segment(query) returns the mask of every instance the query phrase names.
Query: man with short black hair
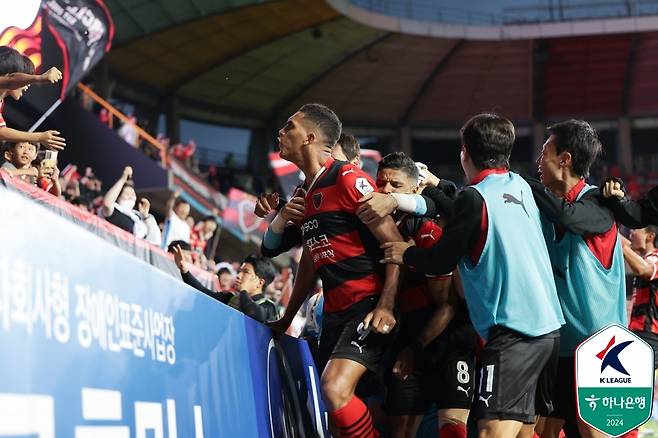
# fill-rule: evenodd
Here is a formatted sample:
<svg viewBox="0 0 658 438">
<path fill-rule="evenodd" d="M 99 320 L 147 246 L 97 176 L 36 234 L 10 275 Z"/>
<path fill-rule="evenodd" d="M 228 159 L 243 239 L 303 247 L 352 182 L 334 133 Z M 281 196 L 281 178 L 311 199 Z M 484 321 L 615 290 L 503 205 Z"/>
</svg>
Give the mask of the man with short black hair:
<svg viewBox="0 0 658 438">
<path fill-rule="evenodd" d="M 394 344 L 395 362 L 387 377 L 387 388 L 384 409 L 389 416 L 393 438 L 404 438 L 416 435 L 420 422 L 433 402 L 438 410 L 439 435 L 443 438 L 466 438 L 467 433 L 466 424 L 473 399 L 475 381 L 475 351 L 479 340 L 470 322 L 464 300 L 459 294 L 450 274 L 439 276 L 430 276 L 410 269 L 405 272 L 398 296 L 400 327 Z M 394 152 L 384 157 L 378 164 L 377 183 L 378 193 L 414 193 L 418 191 L 419 169 L 411 158 L 400 152 Z M 431 219 L 407 214 L 399 211 L 393 214 L 403 239 L 412 239 L 419 248 L 432 248 L 441 238 L 443 231 L 437 222 Z"/>
<path fill-rule="evenodd" d="M 207 295 L 232 307 L 248 316 L 262 323 L 274 321 L 278 318 L 276 305 L 264 295 L 264 290 L 274 279 L 277 273 L 275 268 L 271 262 L 264 258 L 252 255 L 244 259 L 237 276 L 236 283 L 236 288 L 239 292 L 235 294 L 228 292 L 216 292 L 205 287 L 189 272 L 190 254 L 190 244 L 185 244 L 187 251 L 180 242 L 169 250 L 174 254 L 176 264 L 180 271 L 184 282 Z"/>
<path fill-rule="evenodd" d="M 576 347 L 588 337 L 609 324 L 615 323 L 626 326 L 625 278 L 623 254 L 613 212 L 608 208 L 598 188 L 587 184 L 585 180 L 590 167 L 601 152 L 602 146 L 597 133 L 587 122 L 580 120 L 566 120 L 548 128 L 548 136 L 537 162 L 540 179 L 526 178 L 532 189 L 535 201 L 542 214 L 545 236 L 560 302 L 566 321 L 560 332 L 560 356 L 554 398 L 554 410 L 545 423 L 542 436 L 557 437 L 565 422 L 569 428 L 576 424 L 581 435 L 585 437 L 605 436 L 581 420 L 577 415 L 574 358 Z"/>
<path fill-rule="evenodd" d="M 551 408 L 551 392 L 559 345 L 559 328 L 564 322 L 557 295 L 541 225 L 540 215 L 528 185 L 522 178 L 509 170 L 509 161 L 515 138 L 514 126 L 510 121 L 494 114 L 480 114 L 468 120 L 461 130 L 461 164 L 471 185 L 462 191 L 455 201 L 454 216 L 445 227 L 442 238 L 431 249 L 421 249 L 410 243 L 384 243 L 386 263 L 405 264 L 422 272 L 438 275 L 451 273 L 458 265 L 472 324 L 486 343 L 480 357 L 481 367 L 476 380 L 474 413 L 482 437 L 515 437 L 520 432 L 532 437 L 536 414 L 547 415 Z"/>
<path fill-rule="evenodd" d="M 331 158 L 331 151 L 341 134 L 341 122 L 333 111 L 321 104 L 306 104 L 290 117 L 278 135 L 281 158 L 292 162 L 305 173 L 306 181 L 303 189 L 300 221 L 304 250 L 289 303 L 283 318 L 270 326 L 282 333 L 290 324 L 309 293 L 309 285 L 317 272 L 323 281 L 324 295 L 323 325 L 319 348 L 319 367 L 322 371 L 322 392 L 327 404 L 333 426 L 339 429 L 344 437 L 367 437 L 376 436 L 371 416 L 365 404 L 354 394 L 357 384 L 366 371 L 376 372 L 381 364 L 395 321 L 393 310 L 398 284 L 399 270 L 398 266 L 387 266 L 384 273 L 379 262 L 381 253 L 378 247 L 381 242 L 402 240 L 391 217 L 366 227 L 355 215 L 359 197 L 374 190 L 374 181 L 358 167 Z"/>
</svg>

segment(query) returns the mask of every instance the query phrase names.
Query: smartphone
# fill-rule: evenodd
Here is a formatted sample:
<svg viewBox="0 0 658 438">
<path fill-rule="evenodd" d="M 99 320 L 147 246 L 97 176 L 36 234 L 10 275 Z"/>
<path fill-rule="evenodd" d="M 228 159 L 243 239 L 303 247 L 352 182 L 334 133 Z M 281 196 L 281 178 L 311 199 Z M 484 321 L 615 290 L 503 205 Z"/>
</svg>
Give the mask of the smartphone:
<svg viewBox="0 0 658 438">
<path fill-rule="evenodd" d="M 44 155 L 44 159 L 42 160 L 41 165 L 44 167 L 56 167 L 57 163 L 57 159 L 58 153 L 57 151 L 46 150 Z"/>
</svg>

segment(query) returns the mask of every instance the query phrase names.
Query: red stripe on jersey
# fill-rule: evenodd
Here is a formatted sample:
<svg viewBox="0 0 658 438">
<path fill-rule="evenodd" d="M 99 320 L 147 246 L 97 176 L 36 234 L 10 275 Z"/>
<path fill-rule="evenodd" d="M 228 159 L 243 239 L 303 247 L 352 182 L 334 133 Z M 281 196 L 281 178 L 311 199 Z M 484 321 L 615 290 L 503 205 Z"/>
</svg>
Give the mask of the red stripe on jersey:
<svg viewBox="0 0 658 438">
<path fill-rule="evenodd" d="M 324 306 L 323 310 L 327 312 L 334 312 L 344 310 L 350 307 L 354 304 L 372 295 L 377 295 L 381 292 L 382 286 L 379 276 L 374 273 L 363 278 L 348 281 L 333 289 L 330 293 L 324 292 Z"/>
<path fill-rule="evenodd" d="M 329 159 L 323 165 L 324 171 L 309 189 L 305 196 L 305 217 L 302 224 L 303 241 L 310 253 L 315 266 L 323 280 L 325 295 L 325 309 L 330 312 L 345 309 L 367 297 L 379 293 L 381 289 L 381 279 L 375 269 L 379 267 L 380 254 L 376 240 L 354 214 L 359 205 L 358 200 L 370 190 L 374 190 L 374 181 L 362 170 L 350 164 Z"/>
</svg>

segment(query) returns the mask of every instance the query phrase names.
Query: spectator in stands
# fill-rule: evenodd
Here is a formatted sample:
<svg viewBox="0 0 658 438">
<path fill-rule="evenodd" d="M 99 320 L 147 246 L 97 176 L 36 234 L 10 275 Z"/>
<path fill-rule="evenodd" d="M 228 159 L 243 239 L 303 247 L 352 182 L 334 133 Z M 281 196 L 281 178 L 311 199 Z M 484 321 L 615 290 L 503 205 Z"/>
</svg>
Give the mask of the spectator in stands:
<svg viewBox="0 0 658 438">
<path fill-rule="evenodd" d="M 62 190 L 59 177 L 60 173 L 58 168 L 56 159 L 48 156 L 46 156 L 40 161 L 38 168 L 39 173 L 37 179 L 37 186 L 43 190 L 57 197 L 61 196 Z"/>
<path fill-rule="evenodd" d="M 35 68 L 31 60 L 14 49 L 6 46 L 0 46 L 0 141 L 41 143 L 46 148 L 61 150 L 65 147 L 65 139 L 59 136 L 60 132 L 51 130 L 43 132 L 25 132 L 9 128 L 6 124 L 2 115 L 5 97 L 9 96 L 18 101 L 31 84 L 48 83 L 55 83 L 62 78 L 61 72 L 54 67 L 39 76 L 34 74 Z"/>
<path fill-rule="evenodd" d="M 134 147 L 138 147 L 139 143 L 139 139 L 138 132 L 136 128 L 136 117 L 130 115 L 129 122 L 124 122 L 118 131 L 118 135 L 125 141 L 129 144 Z"/>
<path fill-rule="evenodd" d="M 232 267 L 226 263 L 219 263 L 216 267 L 218 268 L 217 273 L 219 281 L 220 292 L 234 292 L 235 274 Z"/>
<path fill-rule="evenodd" d="M 23 141 L 15 143 L 6 143 L 3 149 L 3 155 L 5 162 L 0 167 L 13 177 L 17 177 L 30 184 L 36 184 L 36 179 L 39 175 L 39 171 L 36 167 L 32 166 L 32 162 L 37 158 L 37 145 Z"/>
<path fill-rule="evenodd" d="M 112 116 L 107 109 L 103 108 L 100 111 L 99 115 L 99 119 L 101 123 L 111 128 L 113 127 L 113 121 Z"/>
<path fill-rule="evenodd" d="M 176 191 L 169 199 L 166 204 L 165 213 L 165 221 L 162 240 L 162 247 L 167 248 L 172 241 L 180 240 L 189 243 L 191 231 L 189 226 L 186 221 L 190 213 L 190 204 L 180 197 L 180 192 Z"/>
<path fill-rule="evenodd" d="M 199 253 L 200 255 L 205 254 L 205 250 L 208 242 L 213 238 L 218 226 L 216 219 L 212 216 L 206 216 L 192 228 L 190 243 L 193 251 Z"/>
<path fill-rule="evenodd" d="M 204 287 L 189 271 L 189 260 L 182 247 L 178 245 L 172 248 L 176 264 L 180 271 L 184 282 L 198 290 L 238 310 L 262 323 L 277 320 L 278 316 L 275 303 L 264 296 L 263 291 L 276 275 L 276 270 L 270 261 L 264 258 L 255 256 L 248 256 L 241 265 L 236 282 L 236 287 L 240 292 L 236 294 L 224 292 L 216 292 Z"/>
<path fill-rule="evenodd" d="M 141 198 L 138 205 L 138 210 L 134 209 L 137 199 L 132 182 L 133 171 L 131 167 L 127 166 L 118 180 L 108 191 L 103 200 L 102 216 L 109 222 L 133 234 L 137 237 L 143 239 L 155 245 L 160 245 L 161 241 L 161 235 L 155 218 L 149 213 L 150 205 L 149 201 L 145 198 Z"/>
<path fill-rule="evenodd" d="M 196 144 L 194 140 L 190 139 L 187 144 L 178 143 L 171 148 L 171 153 L 176 159 L 189 165 L 190 164 L 190 160 L 196 150 Z"/>
</svg>

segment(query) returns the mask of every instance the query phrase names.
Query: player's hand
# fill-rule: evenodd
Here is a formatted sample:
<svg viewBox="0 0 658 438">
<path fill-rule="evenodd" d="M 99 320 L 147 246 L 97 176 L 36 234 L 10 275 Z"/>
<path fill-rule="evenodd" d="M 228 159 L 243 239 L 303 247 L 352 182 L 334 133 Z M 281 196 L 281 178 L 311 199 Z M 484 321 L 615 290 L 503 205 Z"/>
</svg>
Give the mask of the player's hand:
<svg viewBox="0 0 658 438">
<path fill-rule="evenodd" d="M 38 142 L 42 144 L 45 148 L 56 150 L 63 150 L 66 145 L 66 140 L 62 137 L 59 136 L 61 132 L 53 130 L 49 130 L 38 134 Z"/>
<path fill-rule="evenodd" d="M 403 260 L 403 256 L 406 250 L 411 247 L 416 245 L 412 238 L 408 242 L 386 242 L 379 247 L 384 250 L 384 258 L 379 262 L 388 264 L 388 263 L 401 265 L 404 264 Z"/>
<path fill-rule="evenodd" d="M 358 202 L 362 204 L 357 209 L 356 214 L 363 223 L 368 225 L 374 223 L 391 214 L 398 206 L 394 197 L 391 195 L 373 192 L 361 197 Z"/>
<path fill-rule="evenodd" d="M 304 218 L 305 212 L 305 201 L 304 197 L 300 196 L 295 196 L 284 206 L 280 213 L 283 219 L 287 221 L 300 221 Z"/>
<path fill-rule="evenodd" d="M 412 349 L 406 346 L 398 355 L 392 369 L 393 373 L 398 379 L 402 380 L 406 380 L 410 374 L 414 371 L 415 367 L 415 355 Z"/>
<path fill-rule="evenodd" d="M 51 68 L 42 74 L 40 76 L 42 81 L 45 82 L 55 83 L 62 79 L 62 73 L 55 67 L 51 67 Z"/>
<path fill-rule="evenodd" d="M 275 193 L 269 194 L 261 193 L 258 198 L 255 206 L 254 213 L 257 216 L 263 218 L 275 210 L 278 205 L 279 201 L 279 194 Z"/>
<path fill-rule="evenodd" d="M 145 218 L 149 216 L 150 206 L 150 202 L 145 198 L 141 198 L 138 203 L 138 210 L 144 219 Z"/>
<path fill-rule="evenodd" d="M 181 274 L 185 274 L 189 271 L 188 262 L 184 259 L 186 258 L 180 245 L 176 245 L 173 249 L 174 259 L 176 265 L 181 273 Z"/>
<path fill-rule="evenodd" d="M 125 166 L 122 174 L 122 178 L 125 180 L 131 179 L 133 175 L 133 170 L 131 166 Z"/>
<path fill-rule="evenodd" d="M 602 192 L 605 198 L 615 197 L 621 199 L 623 199 L 625 195 L 624 191 L 623 191 L 621 182 L 614 180 L 609 180 L 605 182 Z"/>
<path fill-rule="evenodd" d="M 292 322 L 284 317 L 275 321 L 266 323 L 267 326 L 274 332 L 275 336 L 279 336 L 285 333 Z"/>
<path fill-rule="evenodd" d="M 363 321 L 364 329 L 368 329 L 370 327 L 374 332 L 382 334 L 387 334 L 391 332 L 396 323 L 392 310 L 392 309 L 378 305 L 375 309 L 367 314 Z"/>
</svg>

